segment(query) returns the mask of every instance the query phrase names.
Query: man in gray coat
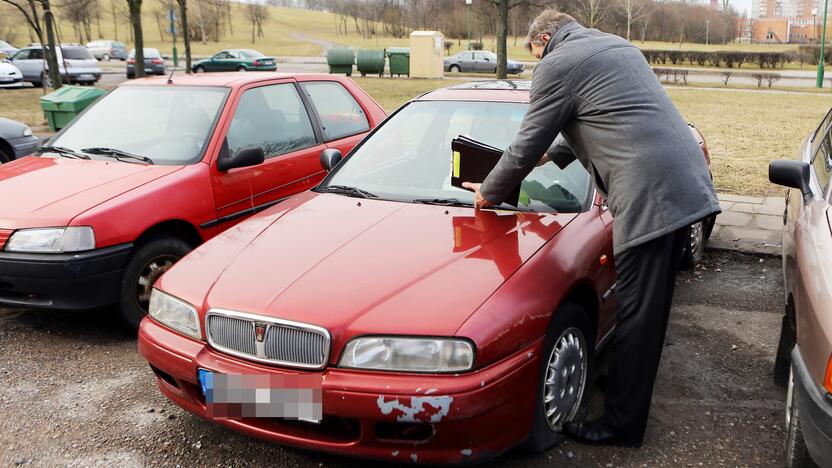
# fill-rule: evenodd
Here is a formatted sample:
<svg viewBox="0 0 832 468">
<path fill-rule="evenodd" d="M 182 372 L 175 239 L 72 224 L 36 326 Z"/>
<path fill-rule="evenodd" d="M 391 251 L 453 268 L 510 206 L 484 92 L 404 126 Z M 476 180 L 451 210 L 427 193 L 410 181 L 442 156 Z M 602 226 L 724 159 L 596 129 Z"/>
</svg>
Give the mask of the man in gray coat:
<svg viewBox="0 0 832 468">
<path fill-rule="evenodd" d="M 625 39 L 581 26 L 571 17 L 550 9 L 537 16 L 530 28 L 527 46 L 540 61 L 534 70 L 528 110 L 516 138 L 482 184 L 465 183 L 474 193 L 477 207 L 499 205 L 541 160 L 541 155 L 562 167 L 576 157 L 590 171 L 614 218 L 613 237 L 617 280 L 616 291 L 618 307 L 614 354 L 608 379 L 604 418 L 594 421 L 574 421 L 565 426 L 566 433 L 582 443 L 639 446 L 644 436 L 652 393 L 664 340 L 676 274 L 685 242 L 689 242 L 689 226 L 720 211 L 701 149 L 685 122 L 656 78 L 640 51 Z M 564 142 L 554 142 L 560 133 Z"/>
</svg>

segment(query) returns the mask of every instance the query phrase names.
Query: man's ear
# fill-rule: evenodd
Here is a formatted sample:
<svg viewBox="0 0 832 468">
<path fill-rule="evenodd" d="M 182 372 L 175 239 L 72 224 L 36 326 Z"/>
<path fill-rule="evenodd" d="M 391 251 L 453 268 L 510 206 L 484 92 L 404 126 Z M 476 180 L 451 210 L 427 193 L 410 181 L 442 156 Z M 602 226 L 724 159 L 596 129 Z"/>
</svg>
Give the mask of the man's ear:
<svg viewBox="0 0 832 468">
<path fill-rule="evenodd" d="M 540 36 L 541 43 L 542 42 L 543 42 L 545 46 L 549 42 L 551 38 L 550 34 L 546 33 L 545 33 Z"/>
</svg>

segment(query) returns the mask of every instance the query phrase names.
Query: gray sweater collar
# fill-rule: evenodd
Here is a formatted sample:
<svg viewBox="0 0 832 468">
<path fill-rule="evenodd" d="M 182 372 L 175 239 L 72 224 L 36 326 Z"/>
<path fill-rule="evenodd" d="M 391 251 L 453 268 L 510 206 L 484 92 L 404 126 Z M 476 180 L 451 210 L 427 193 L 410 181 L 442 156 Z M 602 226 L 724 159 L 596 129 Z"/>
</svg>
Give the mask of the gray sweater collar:
<svg viewBox="0 0 832 468">
<path fill-rule="evenodd" d="M 560 43 L 565 39 L 573 32 L 580 29 L 584 29 L 585 28 L 576 22 L 570 22 L 560 28 L 551 38 L 544 50 L 543 57 L 544 57 Z"/>
</svg>

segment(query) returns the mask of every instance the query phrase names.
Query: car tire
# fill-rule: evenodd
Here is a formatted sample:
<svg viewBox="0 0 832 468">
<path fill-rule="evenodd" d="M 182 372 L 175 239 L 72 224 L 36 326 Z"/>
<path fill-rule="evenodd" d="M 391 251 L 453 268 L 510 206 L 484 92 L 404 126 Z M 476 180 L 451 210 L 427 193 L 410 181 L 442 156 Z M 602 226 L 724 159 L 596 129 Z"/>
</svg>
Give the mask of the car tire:
<svg viewBox="0 0 832 468">
<path fill-rule="evenodd" d="M 594 331 L 587 312 L 583 307 L 567 301 L 559 307 L 551 320 L 546 333 L 541 357 L 532 430 L 521 448 L 534 453 L 540 453 L 560 443 L 562 439 L 561 430 L 563 424 L 575 418 L 580 412 L 590 381 L 591 371 L 594 360 Z M 561 386 L 564 393 L 559 395 L 558 390 Z M 546 403 L 548 397 L 555 398 Z M 546 415 L 554 409 L 550 417 Z"/>
<path fill-rule="evenodd" d="M 153 237 L 137 245 L 136 249 L 130 258 L 124 271 L 119 302 L 119 310 L 122 321 L 132 331 L 138 330 L 139 324 L 146 314 L 151 289 L 156 280 L 175 263 L 193 249 L 191 245 L 180 239 L 169 236 Z"/>
<path fill-rule="evenodd" d="M 454 73 L 458 73 L 462 70 L 461 69 L 459 66 L 455 65 L 451 65 L 449 68 L 449 72 Z"/>
<path fill-rule="evenodd" d="M 798 403 L 799 397 L 794 387 L 794 372 L 790 369 L 788 380 L 788 386 L 786 402 L 786 427 L 785 450 L 785 464 L 786 468 L 808 468 L 817 466 L 811 458 L 806 445 L 804 435 L 802 430 Z"/>
<path fill-rule="evenodd" d="M 247 68 L 243 66 L 241 66 L 236 69 L 237 72 L 246 72 L 247 70 Z"/>
<path fill-rule="evenodd" d="M 194 67 L 194 72 L 198 74 L 205 73 L 206 71 L 205 67 L 201 66 L 198 66 Z"/>
<path fill-rule="evenodd" d="M 110 55 L 108 54 L 104 54 L 102 57 L 102 61 L 109 62 L 111 59 Z"/>
<path fill-rule="evenodd" d="M 707 228 L 706 222 L 703 220 L 691 225 L 690 236 L 689 242 L 686 243 L 682 256 L 680 267 L 682 269 L 691 269 L 697 265 L 701 260 L 703 256 L 705 248 Z"/>
<path fill-rule="evenodd" d="M 3 164 L 8 162 L 12 160 L 11 155 L 7 154 L 6 153 L 1 147 L 0 150 L 0 164 Z M 3 141 L 1 140 L 0 140 L 1 143 Z"/>
<path fill-rule="evenodd" d="M 787 313 L 782 317 L 781 330 L 772 373 L 774 384 L 779 387 L 783 387 L 787 385 L 791 370 L 791 353 L 796 343 L 796 337 L 793 318 Z"/>
</svg>

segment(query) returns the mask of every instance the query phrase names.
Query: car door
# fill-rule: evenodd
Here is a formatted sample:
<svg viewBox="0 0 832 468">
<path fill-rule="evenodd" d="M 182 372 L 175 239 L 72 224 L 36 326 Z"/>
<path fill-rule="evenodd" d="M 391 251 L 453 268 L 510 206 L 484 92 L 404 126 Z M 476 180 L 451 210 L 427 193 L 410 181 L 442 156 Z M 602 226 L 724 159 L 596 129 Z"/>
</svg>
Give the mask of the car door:
<svg viewBox="0 0 832 468">
<path fill-rule="evenodd" d="M 370 129 L 370 124 L 365 110 L 354 96 L 340 83 L 336 81 L 307 81 L 300 84 L 313 108 L 316 118 L 320 125 L 322 135 L 327 147 L 338 149 L 345 156 L 366 134 Z"/>
<path fill-rule="evenodd" d="M 459 62 L 460 66 L 462 72 L 473 72 L 475 69 L 474 57 L 472 52 L 466 52 L 461 54 Z"/>
<path fill-rule="evenodd" d="M 234 60 L 231 55 L 228 51 L 222 51 L 214 56 L 212 59 L 213 71 L 228 71 L 233 70 Z"/>
<path fill-rule="evenodd" d="M 224 142 L 222 151 L 232 154 L 245 147 L 259 147 L 264 150 L 265 162 L 255 166 L 234 169 L 224 172 L 217 170 L 217 157 L 212 162 L 212 175 L 217 211 L 217 220 L 214 224 L 224 229 L 241 220 L 248 215 L 273 205 L 289 196 L 306 190 L 318 184 L 325 174 L 320 164 L 320 153 L 324 148 L 320 134 L 294 80 L 287 79 L 265 84 L 259 83 L 250 85 L 242 89 L 237 95 L 232 118 L 223 126 Z"/>
<path fill-rule="evenodd" d="M 42 68 L 42 60 L 35 60 L 32 58 L 34 49 L 22 49 L 15 54 L 12 58 L 12 62 L 22 73 L 25 81 L 30 81 L 40 79 L 40 72 Z"/>
<path fill-rule="evenodd" d="M 832 321 L 827 317 L 828 306 L 832 299 L 832 272 L 829 268 L 828 258 L 832 258 L 832 233 L 830 229 L 830 200 L 832 193 L 832 127 L 817 135 L 820 145 L 810 145 L 811 156 L 810 163 L 811 185 L 813 196 L 807 201 L 798 190 L 789 190 L 788 209 L 793 210 L 793 238 L 784 240 L 784 251 L 792 258 L 787 260 L 787 270 L 791 266 L 794 282 L 791 287 L 796 314 L 797 342 L 808 369 L 816 383 L 821 386 L 830 352 L 830 334 L 832 330 Z"/>
</svg>

